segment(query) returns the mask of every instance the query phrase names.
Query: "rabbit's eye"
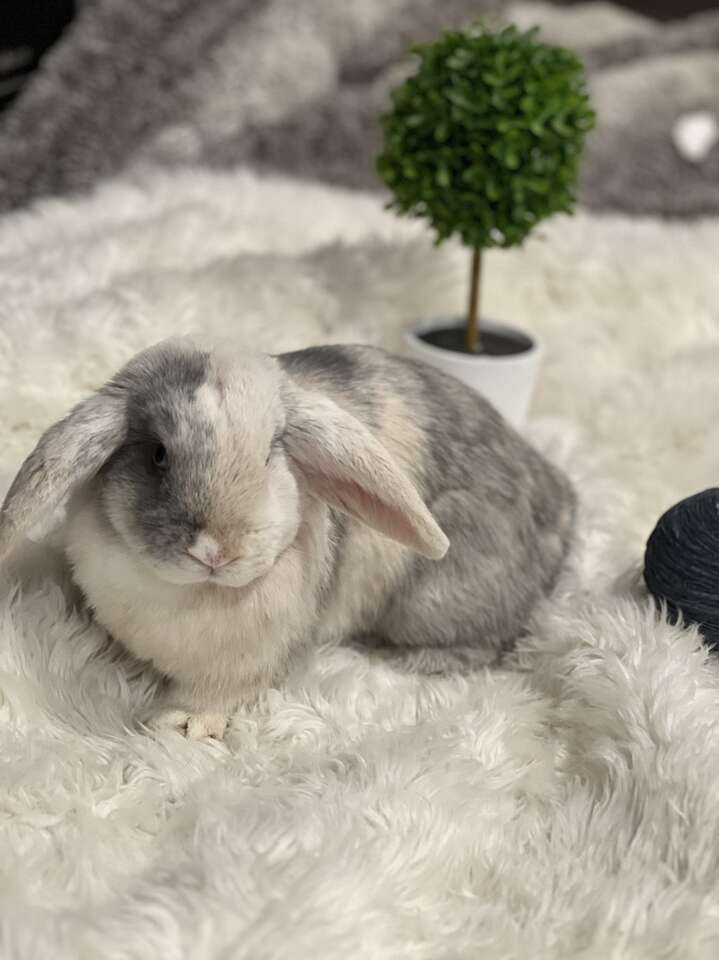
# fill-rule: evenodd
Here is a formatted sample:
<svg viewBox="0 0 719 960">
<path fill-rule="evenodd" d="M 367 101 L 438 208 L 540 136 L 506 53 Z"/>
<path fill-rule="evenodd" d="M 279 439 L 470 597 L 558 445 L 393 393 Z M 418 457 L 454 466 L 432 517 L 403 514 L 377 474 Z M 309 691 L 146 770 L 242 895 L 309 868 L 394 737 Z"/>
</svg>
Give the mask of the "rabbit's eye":
<svg viewBox="0 0 719 960">
<path fill-rule="evenodd" d="M 163 471 L 169 469 L 169 457 L 165 446 L 161 444 L 155 444 L 152 448 L 152 462 L 154 467 Z"/>
</svg>

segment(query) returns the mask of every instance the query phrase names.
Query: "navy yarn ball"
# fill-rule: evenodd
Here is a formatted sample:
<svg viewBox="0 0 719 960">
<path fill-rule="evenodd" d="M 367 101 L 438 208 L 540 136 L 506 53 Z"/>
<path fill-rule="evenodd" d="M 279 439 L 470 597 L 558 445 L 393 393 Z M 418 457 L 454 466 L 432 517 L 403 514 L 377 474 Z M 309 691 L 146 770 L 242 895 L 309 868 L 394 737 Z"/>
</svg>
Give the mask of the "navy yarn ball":
<svg viewBox="0 0 719 960">
<path fill-rule="evenodd" d="M 665 602 L 671 622 L 676 622 L 681 614 L 684 621 L 698 624 L 707 643 L 713 649 L 719 648 L 719 488 L 711 488 L 682 500 L 663 514 L 647 542 L 645 557 L 644 578 L 649 590 L 659 602 Z"/>
</svg>

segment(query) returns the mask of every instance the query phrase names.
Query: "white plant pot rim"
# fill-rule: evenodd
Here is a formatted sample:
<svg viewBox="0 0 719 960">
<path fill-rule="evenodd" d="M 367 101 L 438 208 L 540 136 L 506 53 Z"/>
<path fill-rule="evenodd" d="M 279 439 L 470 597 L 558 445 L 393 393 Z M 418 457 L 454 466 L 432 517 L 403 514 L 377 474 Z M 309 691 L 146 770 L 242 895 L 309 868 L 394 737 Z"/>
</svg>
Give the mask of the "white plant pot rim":
<svg viewBox="0 0 719 960">
<path fill-rule="evenodd" d="M 405 333 L 405 338 L 410 341 L 415 349 L 433 355 L 440 354 L 451 357 L 453 363 L 465 365 L 469 367 L 484 364 L 517 364 L 527 360 L 533 360 L 544 351 L 542 344 L 537 338 L 518 327 L 484 318 L 480 319 L 480 337 L 482 329 L 487 329 L 496 334 L 505 334 L 513 338 L 518 334 L 530 344 L 526 350 L 511 354 L 496 356 L 484 354 L 472 355 L 435 346 L 420 339 L 420 335 L 435 330 L 451 328 L 463 325 L 463 318 L 440 318 L 421 322 Z"/>
</svg>

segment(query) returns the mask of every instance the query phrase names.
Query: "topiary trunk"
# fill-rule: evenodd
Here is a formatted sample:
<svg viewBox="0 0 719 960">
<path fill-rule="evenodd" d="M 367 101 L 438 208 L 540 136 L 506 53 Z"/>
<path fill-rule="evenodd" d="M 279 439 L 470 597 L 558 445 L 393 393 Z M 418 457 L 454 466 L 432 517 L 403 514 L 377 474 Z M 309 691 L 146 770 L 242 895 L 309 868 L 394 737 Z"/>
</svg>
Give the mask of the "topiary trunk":
<svg viewBox="0 0 719 960">
<path fill-rule="evenodd" d="M 474 248 L 472 255 L 470 281 L 470 295 L 466 322 L 465 341 L 466 350 L 470 353 L 477 353 L 480 345 L 479 335 L 479 316 L 481 269 L 481 248 Z"/>
</svg>

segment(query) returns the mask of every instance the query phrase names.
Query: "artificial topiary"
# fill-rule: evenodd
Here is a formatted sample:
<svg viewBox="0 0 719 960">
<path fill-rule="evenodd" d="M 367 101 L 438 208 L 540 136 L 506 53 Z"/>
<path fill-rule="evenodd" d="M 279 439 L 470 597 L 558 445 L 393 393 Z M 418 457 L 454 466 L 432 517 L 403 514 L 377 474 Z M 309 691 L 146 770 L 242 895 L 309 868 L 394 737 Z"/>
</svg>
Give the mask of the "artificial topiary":
<svg viewBox="0 0 719 960">
<path fill-rule="evenodd" d="M 419 69 L 392 93 L 393 108 L 382 117 L 384 148 L 377 161 L 378 172 L 395 196 L 390 206 L 402 214 L 428 218 L 440 242 L 455 234 L 473 250 L 470 299 L 466 331 L 466 350 L 478 350 L 478 310 L 481 249 L 519 245 L 538 222 L 556 212 L 572 212 L 575 200 L 574 191 L 583 142 L 595 119 L 587 92 L 583 65 L 571 51 L 537 42 L 535 29 L 524 33 L 512 26 L 495 33 L 479 25 L 465 32 L 447 32 L 435 43 L 416 45 L 411 49 L 420 59 Z"/>
</svg>

